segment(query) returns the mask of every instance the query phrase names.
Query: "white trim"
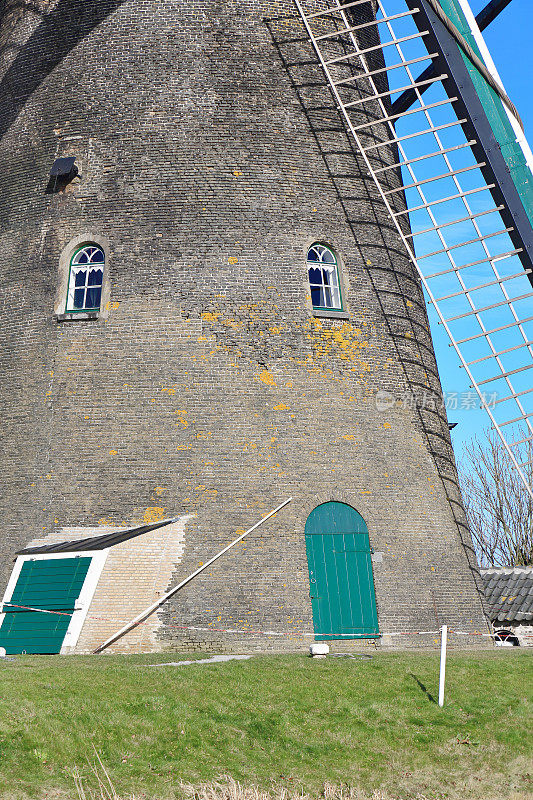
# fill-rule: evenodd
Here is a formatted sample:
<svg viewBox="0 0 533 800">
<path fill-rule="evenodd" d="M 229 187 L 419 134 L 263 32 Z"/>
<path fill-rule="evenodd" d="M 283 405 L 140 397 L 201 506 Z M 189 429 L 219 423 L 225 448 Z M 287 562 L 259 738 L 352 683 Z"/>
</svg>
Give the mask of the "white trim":
<svg viewBox="0 0 533 800">
<path fill-rule="evenodd" d="M 91 604 L 94 594 L 110 548 L 91 552 L 92 558 L 80 595 L 75 605 L 75 612 L 72 617 L 63 642 L 60 653 L 64 653 L 65 648 L 73 648 L 77 643 Z M 88 555 L 90 554 L 81 552 L 75 555 Z"/>
<path fill-rule="evenodd" d="M 4 604 L 10 601 L 21 571 L 23 563 L 25 559 L 22 557 L 17 557 L 17 558 L 7 585 L 2 600 L 2 605 L 0 608 L 3 608 Z M 5 613 L 0 613 L 0 627 L 2 626 L 5 617 Z"/>
<path fill-rule="evenodd" d="M 75 605 L 75 611 L 72 616 L 61 647 L 60 653 L 64 652 L 66 648 L 71 649 L 76 645 L 88 612 L 103 568 L 109 552 L 109 548 L 97 551 L 81 551 L 59 553 L 31 554 L 17 557 L 15 564 L 2 599 L 2 606 L 10 601 L 19 578 L 24 563 L 33 560 L 47 560 L 83 557 L 90 557 L 91 561 L 79 596 Z M 4 620 L 5 613 L 1 613 L 0 618 L 0 628 Z"/>
</svg>

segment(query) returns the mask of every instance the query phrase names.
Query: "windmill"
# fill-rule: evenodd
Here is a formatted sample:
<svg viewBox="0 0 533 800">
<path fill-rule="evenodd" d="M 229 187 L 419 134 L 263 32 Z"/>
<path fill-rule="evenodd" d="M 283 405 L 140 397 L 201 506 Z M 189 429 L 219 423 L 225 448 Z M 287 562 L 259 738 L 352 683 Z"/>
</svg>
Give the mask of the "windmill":
<svg viewBox="0 0 533 800">
<path fill-rule="evenodd" d="M 304 0 L 294 0 L 328 83 L 334 101 L 353 139 L 403 245 L 420 274 L 428 302 L 432 305 L 480 402 L 532 498 L 528 461 L 522 460 L 521 447 L 533 438 L 533 316 L 531 312 L 533 252 L 533 156 L 525 137 L 518 112 L 505 92 L 481 33 L 511 1 L 492 0 L 475 18 L 466 0 L 360 0 L 327 2 L 322 10 L 307 13 Z M 385 164 L 379 157 L 384 144 L 372 135 L 385 126 L 398 158 Z M 395 202 L 404 196 L 406 205 Z"/>
<path fill-rule="evenodd" d="M 485 645 L 481 587 L 461 495 L 418 269 L 475 385 L 523 474 L 514 426 L 528 425 L 530 331 L 522 305 L 530 297 L 531 239 L 528 157 L 511 103 L 475 55 L 465 62 L 456 42 L 478 47 L 459 6 L 397 0 L 311 0 L 238 3 L 113 0 L 37 0 L 27 8 L 14 0 L 2 4 L 0 27 L 5 53 L 0 83 L 0 239 L 2 243 L 2 401 L 7 412 L 2 435 L 5 488 L 0 495 L 0 582 L 4 580 L 0 642 L 12 652 L 88 652 L 113 639 L 121 649 L 188 648 L 271 646 L 268 632 L 278 631 L 275 648 L 290 649 L 292 633 L 346 641 L 409 633 L 422 645 L 443 623 Z M 204 572 L 230 531 L 288 496 L 294 499 L 259 537 Z M 483 118 L 488 101 L 507 140 L 501 150 Z M 143 616 L 158 596 L 165 599 L 160 612 Z"/>
</svg>

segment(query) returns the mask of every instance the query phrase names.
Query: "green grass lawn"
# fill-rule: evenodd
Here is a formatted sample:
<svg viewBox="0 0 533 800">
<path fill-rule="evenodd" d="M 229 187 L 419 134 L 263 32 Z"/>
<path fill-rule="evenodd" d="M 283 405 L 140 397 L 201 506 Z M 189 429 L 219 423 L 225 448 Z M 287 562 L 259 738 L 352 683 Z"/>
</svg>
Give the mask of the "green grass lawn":
<svg viewBox="0 0 533 800">
<path fill-rule="evenodd" d="M 305 791 L 317 796 L 325 782 L 348 784 L 370 795 L 376 788 L 395 798 L 473 798 L 484 800 L 533 797 L 531 692 L 533 656 L 525 651 L 504 649 L 486 653 L 451 653 L 448 659 L 446 706 L 441 710 L 435 702 L 438 680 L 438 655 L 433 653 L 380 653 L 362 661 L 345 658 L 311 659 L 304 655 L 258 656 L 246 661 L 178 667 L 148 667 L 151 662 L 176 660 L 176 655 L 67 657 L 21 656 L 0 662 L 0 798 L 77 797 L 72 774 L 77 767 L 91 784 L 89 761 L 94 761 L 94 746 L 120 795 L 164 799 L 181 795 L 180 780 L 197 784 L 226 774 L 247 785 Z"/>
</svg>

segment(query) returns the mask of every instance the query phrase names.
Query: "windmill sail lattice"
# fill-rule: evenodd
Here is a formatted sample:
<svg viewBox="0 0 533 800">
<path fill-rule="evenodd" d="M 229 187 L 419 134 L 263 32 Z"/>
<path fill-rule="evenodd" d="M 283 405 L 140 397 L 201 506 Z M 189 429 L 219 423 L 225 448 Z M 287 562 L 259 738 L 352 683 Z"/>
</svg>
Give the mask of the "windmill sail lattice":
<svg viewBox="0 0 533 800">
<path fill-rule="evenodd" d="M 497 116 L 492 120 L 483 107 L 474 82 L 483 81 L 478 72 L 471 81 L 472 67 L 426 0 L 378 0 L 326 1 L 322 10 L 307 13 L 304 0 L 294 1 L 324 72 L 335 103 L 363 159 L 401 239 L 420 275 L 427 297 L 469 377 L 473 389 L 532 497 L 532 465 L 523 455 L 533 437 L 533 232 L 533 190 L 531 153 L 521 139 L 518 124 L 490 88 L 482 86 Z M 500 125 L 512 131 L 510 146 L 502 148 L 492 129 Z M 382 158 L 383 148 L 396 148 L 395 162 Z M 464 14 L 465 0 L 446 0 L 441 6 L 454 4 Z M 476 26 L 470 10 L 469 25 Z"/>
</svg>

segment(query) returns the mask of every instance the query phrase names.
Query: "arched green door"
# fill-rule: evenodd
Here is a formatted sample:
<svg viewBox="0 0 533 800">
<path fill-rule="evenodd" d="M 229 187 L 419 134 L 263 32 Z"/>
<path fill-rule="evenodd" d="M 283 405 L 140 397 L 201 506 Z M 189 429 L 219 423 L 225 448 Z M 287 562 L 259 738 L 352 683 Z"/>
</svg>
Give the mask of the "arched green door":
<svg viewBox="0 0 533 800">
<path fill-rule="evenodd" d="M 308 517 L 305 528 L 305 535 L 309 572 L 314 628 L 317 640 L 335 638 L 335 634 L 342 634 L 342 638 L 371 638 L 379 635 L 369 536 L 365 521 L 357 511 L 347 504 L 336 502 L 327 502 L 315 508 Z"/>
</svg>

